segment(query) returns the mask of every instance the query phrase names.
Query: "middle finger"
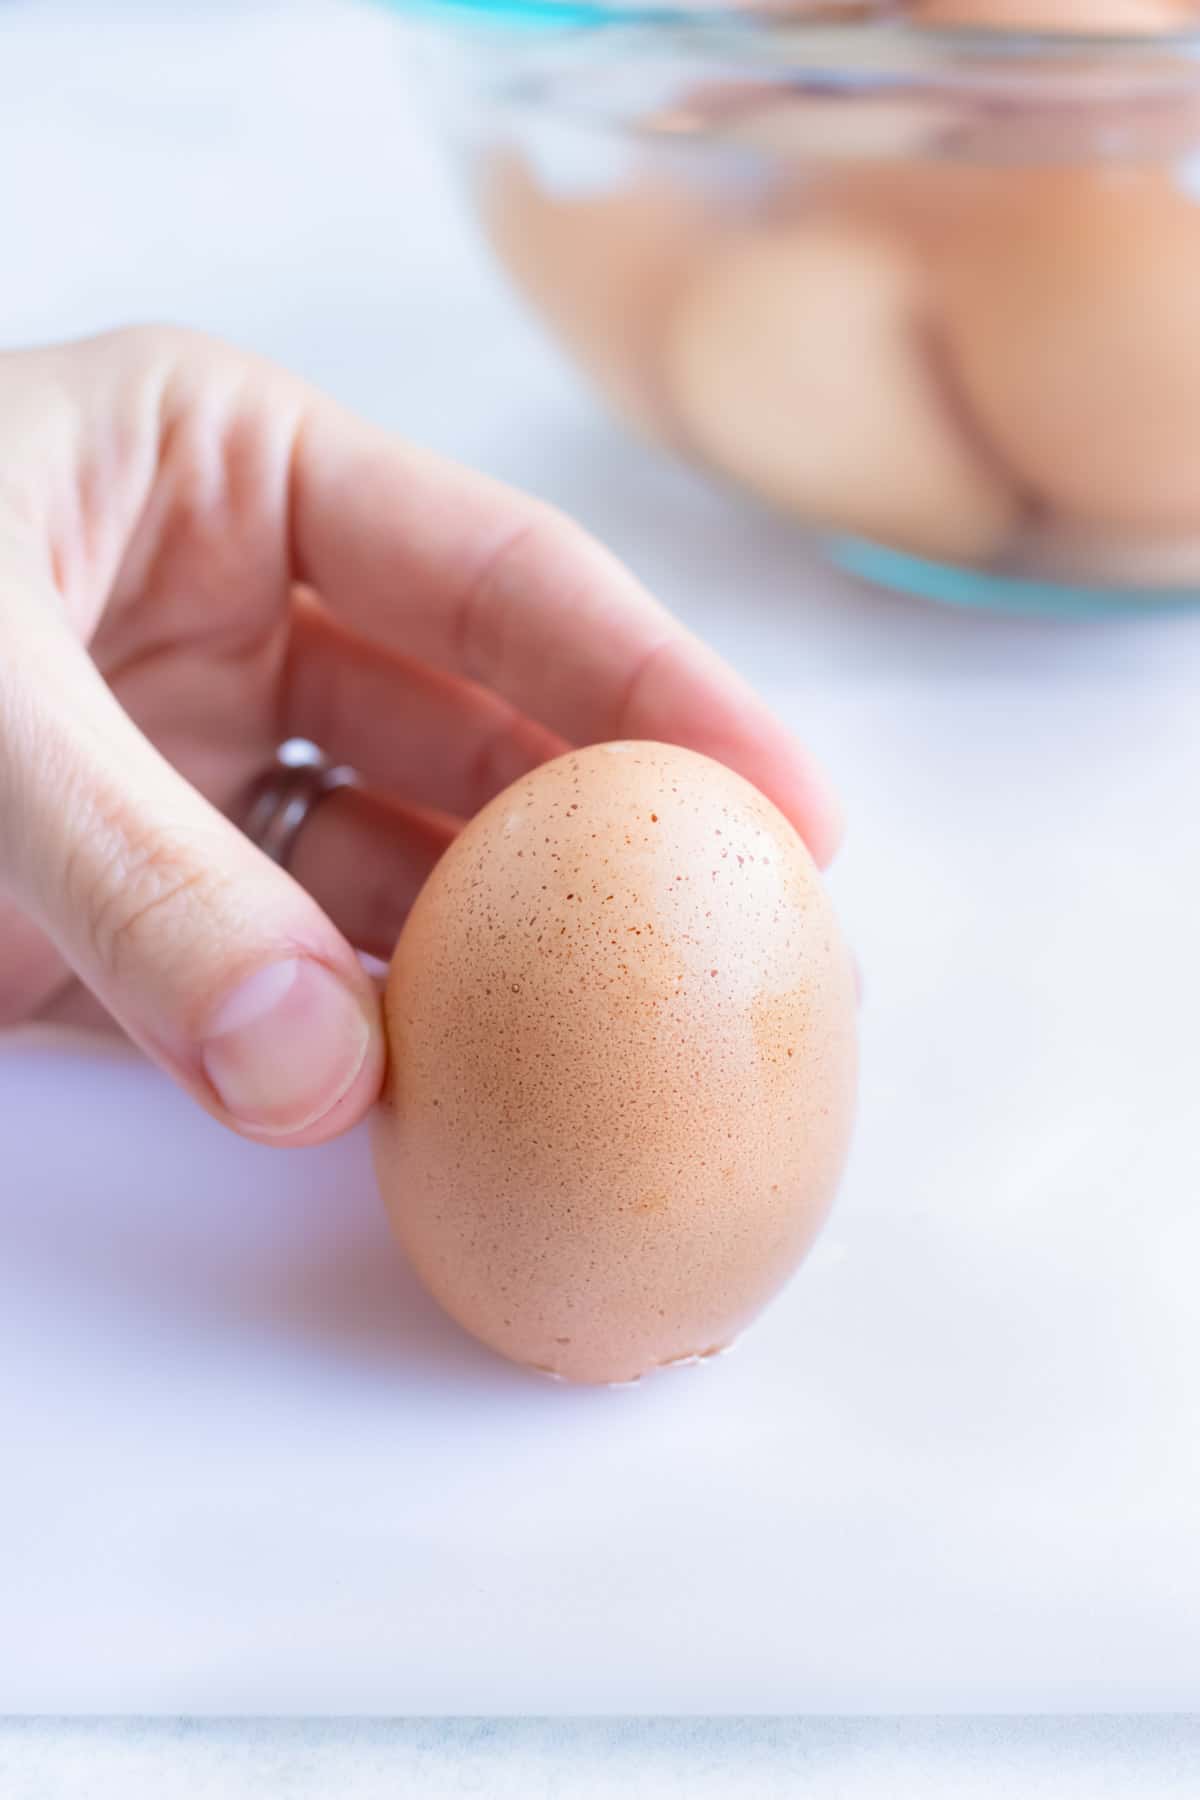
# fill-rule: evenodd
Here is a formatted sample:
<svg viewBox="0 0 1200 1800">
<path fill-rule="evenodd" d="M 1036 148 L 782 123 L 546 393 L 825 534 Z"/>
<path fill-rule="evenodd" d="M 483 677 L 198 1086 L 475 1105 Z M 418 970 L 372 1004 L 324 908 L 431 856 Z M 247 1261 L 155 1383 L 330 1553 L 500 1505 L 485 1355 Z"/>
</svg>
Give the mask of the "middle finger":
<svg viewBox="0 0 1200 1800">
<path fill-rule="evenodd" d="M 385 650 L 347 631 L 313 600 L 303 596 L 296 603 L 284 698 L 284 716 L 289 734 L 309 738 L 336 761 L 350 763 L 375 785 L 421 805 L 468 818 L 505 786 L 567 748 L 565 741 L 486 689 Z"/>
</svg>

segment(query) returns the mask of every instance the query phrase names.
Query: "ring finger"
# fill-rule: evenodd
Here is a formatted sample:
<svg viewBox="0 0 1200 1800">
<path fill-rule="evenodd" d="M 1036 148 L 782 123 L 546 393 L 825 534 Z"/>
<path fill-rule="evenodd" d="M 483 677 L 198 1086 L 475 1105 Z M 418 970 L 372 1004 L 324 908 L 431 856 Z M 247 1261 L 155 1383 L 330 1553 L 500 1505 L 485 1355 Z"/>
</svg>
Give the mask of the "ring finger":
<svg viewBox="0 0 1200 1800">
<path fill-rule="evenodd" d="M 351 764 L 381 788 L 464 819 L 471 816 L 505 786 L 568 747 L 565 740 L 520 713 L 505 700 L 470 683 L 398 655 L 349 632 L 308 595 L 298 594 L 295 606 L 284 711 L 288 732 L 311 739 L 337 761 Z"/>
<path fill-rule="evenodd" d="M 355 947 L 385 961 L 391 956 L 401 926 L 426 877 L 458 830 L 458 822 L 443 816 L 407 808 L 370 789 L 349 786 L 330 793 L 319 801 L 301 829 L 288 859 L 289 872 L 302 884 Z"/>
</svg>

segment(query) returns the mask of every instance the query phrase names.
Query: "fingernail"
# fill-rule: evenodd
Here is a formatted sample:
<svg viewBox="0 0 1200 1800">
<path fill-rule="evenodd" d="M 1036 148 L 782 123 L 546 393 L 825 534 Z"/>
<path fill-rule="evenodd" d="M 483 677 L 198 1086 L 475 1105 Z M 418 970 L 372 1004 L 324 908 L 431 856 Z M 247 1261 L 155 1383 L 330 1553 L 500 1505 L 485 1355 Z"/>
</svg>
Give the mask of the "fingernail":
<svg viewBox="0 0 1200 1800">
<path fill-rule="evenodd" d="M 290 959 L 265 966 L 238 985 L 217 1008 L 202 1047 L 203 1068 L 222 1105 L 239 1123 L 267 1133 L 282 1135 L 298 1132 L 327 1114 L 347 1092 L 364 1065 L 372 1032 L 362 1006 L 344 982 L 323 965 L 307 959 Z"/>
</svg>

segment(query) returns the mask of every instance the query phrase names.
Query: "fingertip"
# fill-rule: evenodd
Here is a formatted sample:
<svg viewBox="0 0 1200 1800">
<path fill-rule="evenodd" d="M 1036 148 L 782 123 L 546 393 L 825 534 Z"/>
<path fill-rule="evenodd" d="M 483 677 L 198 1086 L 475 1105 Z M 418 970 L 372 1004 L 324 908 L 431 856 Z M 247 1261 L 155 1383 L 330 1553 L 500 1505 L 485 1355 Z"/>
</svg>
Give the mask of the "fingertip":
<svg viewBox="0 0 1200 1800">
<path fill-rule="evenodd" d="M 286 1137 L 273 1136 L 258 1139 L 274 1147 L 299 1148 L 314 1147 L 337 1139 L 357 1127 L 370 1115 L 382 1092 L 386 1065 L 386 1054 L 382 1026 L 373 1033 L 366 1057 L 358 1073 L 345 1093 L 323 1117 Z"/>
<path fill-rule="evenodd" d="M 782 813 L 799 834 L 818 868 L 827 871 L 841 848 L 846 832 L 846 817 L 835 787 L 818 760 L 802 747 L 781 724 L 772 719 L 765 727 L 745 732 L 739 741 L 714 754 L 755 784 Z"/>
<path fill-rule="evenodd" d="M 364 972 L 332 968 L 310 956 L 292 956 L 262 964 L 240 978 L 214 1009 L 200 1045 L 200 1064 L 216 1114 L 242 1135 L 278 1146 L 295 1147 L 329 1141 L 362 1119 L 381 1091 L 385 1057 L 381 1010 L 377 993 Z"/>
</svg>

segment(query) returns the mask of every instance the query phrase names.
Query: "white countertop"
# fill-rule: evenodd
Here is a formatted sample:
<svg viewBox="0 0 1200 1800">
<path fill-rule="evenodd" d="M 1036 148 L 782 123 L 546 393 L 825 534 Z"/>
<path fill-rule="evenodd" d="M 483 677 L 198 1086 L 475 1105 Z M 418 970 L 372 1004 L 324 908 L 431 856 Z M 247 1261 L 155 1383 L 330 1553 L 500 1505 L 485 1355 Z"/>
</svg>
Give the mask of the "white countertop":
<svg viewBox="0 0 1200 1800">
<path fill-rule="evenodd" d="M 10 1157 L 0 1192 L 0 1430 L 20 1479 L 0 1490 L 0 1711 L 571 1712 L 1188 1709 L 1200 1703 L 1200 1329 L 1195 1050 L 1199 616 L 1065 626 L 961 617 L 859 589 L 814 570 L 790 534 L 616 436 L 492 273 L 419 124 L 392 21 L 352 6 L 217 3 L 189 10 L 49 4 L 0 7 L 0 216 L 7 250 L 0 341 L 16 344 L 151 316 L 192 322 L 267 351 L 408 434 L 542 492 L 575 512 L 766 689 L 841 776 L 854 827 L 833 885 L 868 972 L 862 1131 L 841 1207 L 807 1272 L 727 1363 L 628 1395 L 561 1396 L 495 1365 L 438 1319 L 388 1256 L 358 1144 L 291 1160 L 226 1141 L 138 1064 L 62 1046 L 0 1045 L 0 1126 Z"/>
<path fill-rule="evenodd" d="M 1200 1721 L 1108 1718 L 1091 1720 L 685 1720 L 322 1722 L 36 1722 L 0 1728 L 0 1779 L 9 1800 L 263 1800 L 408 1800 L 659 1800 L 928 1800 L 1173 1800 L 1194 1800 L 1200 1773 Z"/>
</svg>

